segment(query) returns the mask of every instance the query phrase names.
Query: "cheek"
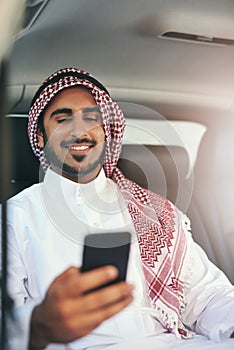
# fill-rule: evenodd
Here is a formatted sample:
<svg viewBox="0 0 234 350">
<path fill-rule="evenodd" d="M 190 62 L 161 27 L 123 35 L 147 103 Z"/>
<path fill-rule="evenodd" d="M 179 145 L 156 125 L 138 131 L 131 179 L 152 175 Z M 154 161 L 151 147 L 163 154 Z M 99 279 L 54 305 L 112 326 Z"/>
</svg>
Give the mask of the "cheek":
<svg viewBox="0 0 234 350">
<path fill-rule="evenodd" d="M 103 128 L 99 126 L 96 131 L 97 138 L 100 143 L 105 141 L 105 135 L 104 130 Z"/>
<path fill-rule="evenodd" d="M 61 142 L 66 137 L 67 133 L 67 132 L 66 128 L 59 126 L 55 126 L 57 127 L 48 127 L 46 130 L 47 136 L 49 141 L 53 143 L 57 142 Z"/>
</svg>

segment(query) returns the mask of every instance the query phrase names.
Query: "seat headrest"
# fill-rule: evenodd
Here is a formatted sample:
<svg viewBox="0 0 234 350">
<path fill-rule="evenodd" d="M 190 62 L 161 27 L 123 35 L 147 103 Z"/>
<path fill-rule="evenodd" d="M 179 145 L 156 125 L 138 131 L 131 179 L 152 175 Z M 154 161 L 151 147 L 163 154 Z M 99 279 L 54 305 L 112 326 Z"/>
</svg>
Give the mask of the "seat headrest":
<svg viewBox="0 0 234 350">
<path fill-rule="evenodd" d="M 119 158 L 118 166 L 123 172 L 126 177 L 137 183 L 141 186 L 166 197 L 173 201 L 175 203 L 181 189 L 187 184 L 188 180 L 187 175 L 189 171 L 189 159 L 187 151 L 183 147 L 177 146 L 147 145 L 129 145 L 123 145 L 120 160 Z"/>
</svg>

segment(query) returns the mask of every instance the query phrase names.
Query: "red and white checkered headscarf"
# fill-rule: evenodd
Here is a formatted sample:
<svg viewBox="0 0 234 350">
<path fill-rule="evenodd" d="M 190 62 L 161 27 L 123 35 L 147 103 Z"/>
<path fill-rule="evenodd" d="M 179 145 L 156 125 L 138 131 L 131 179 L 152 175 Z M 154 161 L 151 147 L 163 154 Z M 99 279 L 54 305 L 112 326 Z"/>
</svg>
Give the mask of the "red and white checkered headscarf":
<svg viewBox="0 0 234 350">
<path fill-rule="evenodd" d="M 45 171 L 49 165 L 49 164 L 44 154 L 44 150 L 39 146 L 37 136 L 38 119 L 40 115 L 45 109 L 56 94 L 66 88 L 76 86 L 83 86 L 91 90 L 91 92 L 95 100 L 101 111 L 103 121 L 103 125 L 106 137 L 106 158 L 104 166 L 107 177 L 110 177 L 117 162 L 121 151 L 121 141 L 125 126 L 125 119 L 122 112 L 119 107 L 110 97 L 106 89 L 95 79 L 88 73 L 74 68 L 64 68 L 54 73 L 43 83 L 34 97 L 32 105 L 30 110 L 29 117 L 28 131 L 30 143 L 35 154 L 39 159 L 42 167 Z"/>
<path fill-rule="evenodd" d="M 179 334 L 186 335 L 186 331 L 181 328 L 179 318 L 183 302 L 184 275 L 182 273 L 186 249 L 186 242 L 183 228 L 178 218 L 178 212 L 168 200 L 143 188 L 126 178 L 116 165 L 120 155 L 123 135 L 125 126 L 125 119 L 123 113 L 117 104 L 112 100 L 104 86 L 87 72 L 74 68 L 65 68 L 56 72 L 45 81 L 38 90 L 33 100 L 29 115 L 28 131 L 30 143 L 35 154 L 39 159 L 44 170 L 49 166 L 43 150 L 39 146 L 37 137 L 38 119 L 55 95 L 61 90 L 74 86 L 83 86 L 89 89 L 101 111 L 106 139 L 106 150 L 104 162 L 104 169 L 107 176 L 117 183 L 124 197 L 137 234 L 145 276 L 151 301 L 154 308 L 154 314 L 167 330 L 175 333 L 179 338 Z"/>
</svg>

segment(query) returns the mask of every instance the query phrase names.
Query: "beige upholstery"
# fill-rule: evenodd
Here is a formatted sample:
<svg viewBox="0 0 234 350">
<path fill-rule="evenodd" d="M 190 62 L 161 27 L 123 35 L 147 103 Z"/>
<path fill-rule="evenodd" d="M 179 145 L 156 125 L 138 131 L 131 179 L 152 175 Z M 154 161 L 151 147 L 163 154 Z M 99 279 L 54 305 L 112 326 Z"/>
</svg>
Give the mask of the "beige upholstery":
<svg viewBox="0 0 234 350">
<path fill-rule="evenodd" d="M 179 146 L 143 145 L 124 145 L 118 165 L 125 175 L 127 177 L 136 182 L 140 185 L 150 190 L 166 197 L 178 206 L 181 210 L 186 211 L 188 207 L 192 192 L 192 177 L 187 177 L 189 168 L 189 162 L 188 155 L 185 149 Z"/>
</svg>

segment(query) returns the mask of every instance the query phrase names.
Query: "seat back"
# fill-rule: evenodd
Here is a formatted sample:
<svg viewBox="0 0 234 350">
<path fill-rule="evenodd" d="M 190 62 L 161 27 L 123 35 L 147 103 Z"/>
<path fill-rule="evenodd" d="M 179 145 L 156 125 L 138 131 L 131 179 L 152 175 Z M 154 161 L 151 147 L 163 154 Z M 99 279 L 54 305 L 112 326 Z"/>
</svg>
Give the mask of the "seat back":
<svg viewBox="0 0 234 350">
<path fill-rule="evenodd" d="M 191 174 L 189 177 L 189 160 L 187 152 L 183 147 L 177 146 L 147 145 L 131 145 L 123 145 L 123 147 L 121 155 L 117 166 L 122 170 L 126 177 L 137 183 L 143 187 L 159 194 L 169 199 L 181 209 L 186 211 L 191 197 L 192 185 L 192 179 Z"/>
</svg>

